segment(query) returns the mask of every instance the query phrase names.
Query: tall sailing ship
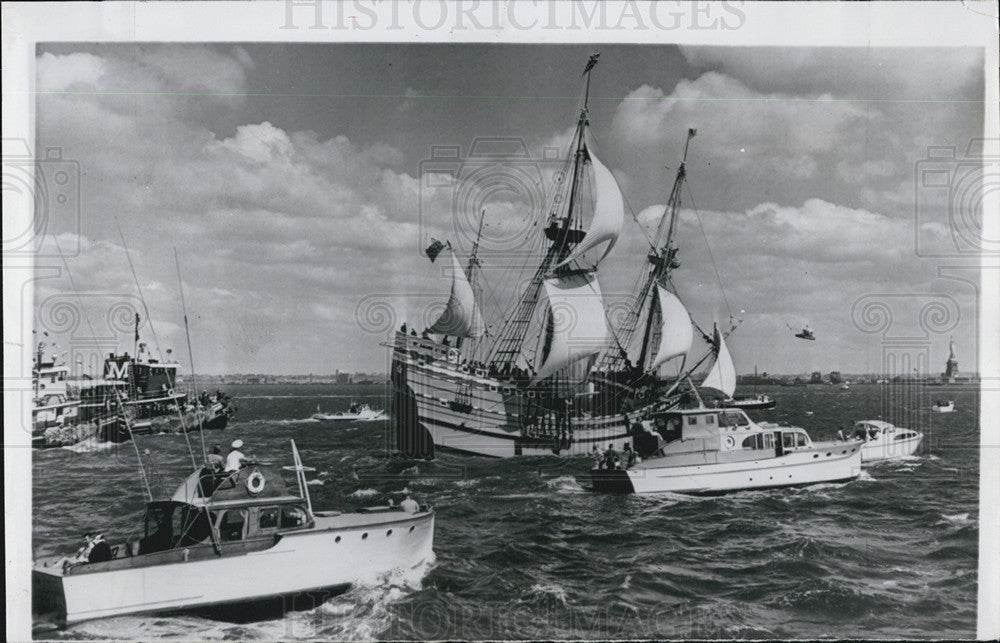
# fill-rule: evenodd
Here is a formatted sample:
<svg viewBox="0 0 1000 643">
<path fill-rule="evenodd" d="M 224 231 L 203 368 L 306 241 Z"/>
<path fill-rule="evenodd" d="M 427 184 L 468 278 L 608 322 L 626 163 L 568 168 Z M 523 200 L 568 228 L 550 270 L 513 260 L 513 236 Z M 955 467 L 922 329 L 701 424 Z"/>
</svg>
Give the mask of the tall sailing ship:
<svg viewBox="0 0 1000 643">
<path fill-rule="evenodd" d="M 447 306 L 440 318 L 420 335 L 403 325 L 392 342 L 393 418 L 399 451 L 408 456 L 431 458 L 437 448 L 500 457 L 523 455 L 580 455 L 628 439 L 644 417 L 683 404 L 695 391 L 688 375 L 712 355 L 718 358 L 703 384 L 732 395 L 736 376 L 721 332 L 700 333 L 713 347 L 690 368 L 684 368 L 695 337 L 692 319 L 673 289 L 670 274 L 679 265 L 675 236 L 688 147 L 696 130 L 689 130 L 681 162 L 664 213 L 650 242 L 645 265 L 628 300 L 628 308 L 616 324 L 610 324 L 598 277 L 601 264 L 615 246 L 624 223 L 624 197 L 614 176 L 595 154 L 588 113 L 590 74 L 598 58 L 595 54 L 587 64 L 583 105 L 563 168 L 566 181 L 556 181 L 543 210 L 534 214 L 544 236 L 533 272 L 511 306 L 494 312 L 498 320 L 491 329 L 486 325 L 479 295 L 484 276 L 478 254 L 483 222 L 464 266 L 451 246 L 435 241 L 427 252 L 432 261 L 443 252 L 450 258 L 451 288 Z M 679 358 L 678 374 L 668 379 L 660 373 L 662 365 Z M 515 258 L 522 265 L 533 257 Z"/>
</svg>

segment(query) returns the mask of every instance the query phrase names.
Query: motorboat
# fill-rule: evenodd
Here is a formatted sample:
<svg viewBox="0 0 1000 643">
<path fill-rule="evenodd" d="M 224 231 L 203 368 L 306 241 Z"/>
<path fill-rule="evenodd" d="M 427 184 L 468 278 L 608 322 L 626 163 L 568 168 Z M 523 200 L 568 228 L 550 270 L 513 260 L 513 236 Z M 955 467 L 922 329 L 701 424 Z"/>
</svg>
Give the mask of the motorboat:
<svg viewBox="0 0 1000 643">
<path fill-rule="evenodd" d="M 291 444 L 294 466 L 278 468 L 262 462 L 246 463 L 237 471 L 216 473 L 207 468 L 192 472 L 169 498 L 147 502 L 142 537 L 81 552 L 75 557 L 50 557 L 36 560 L 32 572 L 34 611 L 63 624 L 126 614 L 174 612 L 255 604 L 263 600 L 342 590 L 355 582 L 375 580 L 386 574 L 417 570 L 433 559 L 434 511 L 409 499 L 399 507 L 389 506 L 347 513 L 314 510 L 310 500 L 303 467 L 293 440 Z M 280 470 L 294 471 L 296 486 L 287 485 Z"/>
<path fill-rule="evenodd" d="M 882 420 L 864 420 L 855 422 L 852 440 L 863 440 L 862 453 L 862 462 L 868 462 L 895 459 L 910 455 L 915 452 L 923 438 L 923 434 L 914 430 L 898 427 Z"/>
<path fill-rule="evenodd" d="M 367 404 L 358 404 L 352 403 L 347 411 L 331 413 L 322 413 L 319 406 L 317 406 L 317 413 L 313 414 L 312 418 L 317 420 L 326 421 L 375 421 L 388 419 L 385 411 L 380 409 L 373 409 Z"/>
<path fill-rule="evenodd" d="M 949 413 L 954 411 L 954 402 L 951 400 L 938 400 L 931 406 L 931 411 L 937 413 Z"/>
<path fill-rule="evenodd" d="M 813 442 L 804 429 L 768 423 L 755 423 L 740 409 L 699 408 L 668 410 L 642 422 L 642 429 L 634 431 L 631 442 L 642 460 L 627 468 L 604 468 L 597 466 L 590 471 L 594 491 L 629 493 L 671 492 L 709 495 L 741 490 L 760 489 L 851 481 L 861 473 L 861 440 Z"/>
<path fill-rule="evenodd" d="M 764 394 L 759 394 L 752 396 L 739 396 L 724 401 L 724 406 L 731 408 L 735 408 L 755 410 L 760 410 L 773 409 L 776 405 L 776 401 L 768 395 Z"/>
</svg>

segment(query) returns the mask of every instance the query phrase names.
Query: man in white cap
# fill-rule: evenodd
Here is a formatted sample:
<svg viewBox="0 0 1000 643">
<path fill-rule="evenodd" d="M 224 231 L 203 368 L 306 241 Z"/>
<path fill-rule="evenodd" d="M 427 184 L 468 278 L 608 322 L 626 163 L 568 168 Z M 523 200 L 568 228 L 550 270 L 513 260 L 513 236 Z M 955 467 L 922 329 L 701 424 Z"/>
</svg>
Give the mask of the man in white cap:
<svg viewBox="0 0 1000 643">
<path fill-rule="evenodd" d="M 243 441 L 239 439 L 233 441 L 231 445 L 232 449 L 226 457 L 225 466 L 225 472 L 227 473 L 239 471 L 242 465 L 242 461 L 246 459 L 246 456 L 238 450 L 243 446 Z"/>
</svg>

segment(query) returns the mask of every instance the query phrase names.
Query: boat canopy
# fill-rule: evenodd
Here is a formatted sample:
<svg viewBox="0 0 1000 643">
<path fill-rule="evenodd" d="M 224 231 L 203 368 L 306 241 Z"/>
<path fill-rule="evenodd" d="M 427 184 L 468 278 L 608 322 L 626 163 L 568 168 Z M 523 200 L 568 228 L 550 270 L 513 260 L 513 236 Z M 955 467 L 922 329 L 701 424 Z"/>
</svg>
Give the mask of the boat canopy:
<svg viewBox="0 0 1000 643">
<path fill-rule="evenodd" d="M 587 151 L 593 176 L 594 194 L 594 214 L 590 225 L 584 237 L 566 258 L 555 267 L 562 267 L 579 258 L 592 249 L 604 242 L 608 243 L 603 253 L 595 263 L 595 267 L 608 255 L 615 245 L 624 223 L 624 200 L 619 185 L 611 172 L 588 147 Z"/>
<path fill-rule="evenodd" d="M 213 473 L 202 470 L 197 471 L 188 476 L 171 497 L 171 501 L 195 505 L 203 505 L 236 502 L 272 501 L 284 499 L 302 500 L 290 492 L 279 471 L 267 465 L 254 464 L 246 466 L 236 472 L 222 473 Z"/>
<path fill-rule="evenodd" d="M 430 333 L 467 337 L 481 337 L 485 332 L 485 326 L 473 290 L 463 268 L 452 250 L 452 281 L 449 299 L 445 311 L 437 321 L 428 329 Z"/>
<path fill-rule="evenodd" d="M 693 329 L 688 312 L 681 302 L 676 296 L 661 285 L 657 284 L 658 295 L 662 325 L 659 348 L 652 365 L 655 368 L 669 359 L 680 356 L 685 356 L 690 349 L 693 341 Z"/>
<path fill-rule="evenodd" d="M 609 335 L 600 287 L 595 273 L 579 272 L 544 280 L 544 284 L 549 304 L 549 323 L 551 330 L 551 340 L 532 384 L 552 375 L 575 361 L 594 355 L 607 347 Z"/>
</svg>

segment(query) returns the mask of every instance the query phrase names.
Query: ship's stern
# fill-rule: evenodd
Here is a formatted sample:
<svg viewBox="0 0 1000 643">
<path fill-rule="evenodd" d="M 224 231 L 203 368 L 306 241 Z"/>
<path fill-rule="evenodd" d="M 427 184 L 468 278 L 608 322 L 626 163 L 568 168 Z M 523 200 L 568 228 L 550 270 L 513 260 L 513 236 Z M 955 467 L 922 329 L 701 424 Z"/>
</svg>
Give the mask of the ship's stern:
<svg viewBox="0 0 1000 643">
<path fill-rule="evenodd" d="M 591 469 L 591 475 L 592 489 L 597 492 L 612 493 L 634 493 L 635 489 L 627 470 L 619 469 L 610 470 L 597 467 Z"/>
<path fill-rule="evenodd" d="M 402 332 L 397 332 L 393 348 L 391 380 L 393 392 L 391 408 L 391 420 L 396 432 L 396 449 L 406 457 L 430 459 L 434 458 L 434 442 L 430 433 L 420 422 L 416 398 L 409 382 L 407 352 L 408 336 Z"/>
</svg>

